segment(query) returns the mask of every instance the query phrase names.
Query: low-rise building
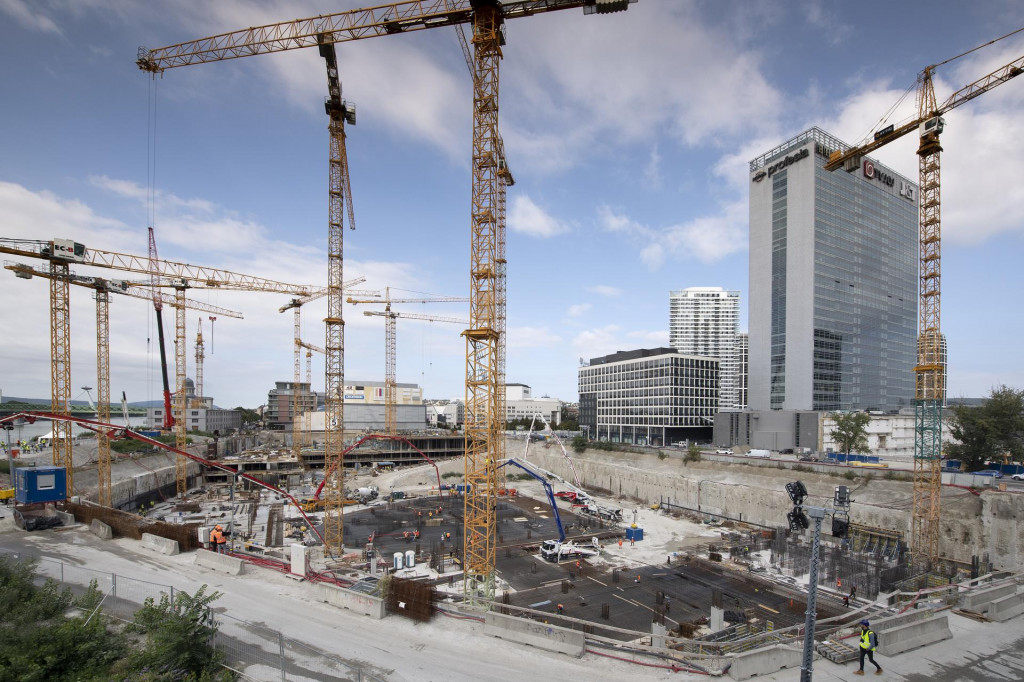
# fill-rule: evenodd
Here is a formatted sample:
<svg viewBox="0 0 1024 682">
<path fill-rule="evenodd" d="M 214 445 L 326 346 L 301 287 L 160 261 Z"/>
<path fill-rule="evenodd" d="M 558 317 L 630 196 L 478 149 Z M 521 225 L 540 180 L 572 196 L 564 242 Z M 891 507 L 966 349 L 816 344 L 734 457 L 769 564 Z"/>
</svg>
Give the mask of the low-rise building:
<svg viewBox="0 0 1024 682">
<path fill-rule="evenodd" d="M 190 379 L 185 379 L 185 410 L 183 415 L 177 404 L 177 393 L 172 395 L 172 414 L 176 422 L 184 422 L 187 431 L 201 431 L 211 433 L 225 434 L 242 427 L 242 414 L 235 410 L 215 408 L 212 397 L 196 396 L 194 382 Z M 145 424 L 147 429 L 159 429 L 165 424 L 165 408 L 161 407 L 148 407 L 146 411 Z"/>
<path fill-rule="evenodd" d="M 530 386 L 518 383 L 505 384 L 506 422 L 521 419 L 531 419 L 538 415 L 543 415 L 550 425 L 554 427 L 561 423 L 561 400 L 548 397 L 533 398 Z"/>
</svg>

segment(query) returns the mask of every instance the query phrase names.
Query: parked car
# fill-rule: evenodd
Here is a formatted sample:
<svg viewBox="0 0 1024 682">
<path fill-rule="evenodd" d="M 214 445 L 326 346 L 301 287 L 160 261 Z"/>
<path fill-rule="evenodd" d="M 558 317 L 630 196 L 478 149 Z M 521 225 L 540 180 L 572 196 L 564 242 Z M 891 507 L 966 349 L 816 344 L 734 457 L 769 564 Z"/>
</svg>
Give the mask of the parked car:
<svg viewBox="0 0 1024 682">
<path fill-rule="evenodd" d="M 1022 481 L 1024 481 L 1024 473 L 1019 473 L 1017 474 L 1013 474 L 1012 477 L 1013 480 Z"/>
<path fill-rule="evenodd" d="M 816 457 L 810 455 L 800 456 L 799 461 L 802 462 L 817 462 L 820 460 Z"/>
<path fill-rule="evenodd" d="M 989 469 L 985 470 L 970 472 L 976 475 L 993 477 L 998 479 L 1003 477 L 1003 475 L 999 470 Z"/>
<path fill-rule="evenodd" d="M 724 454 L 729 455 L 733 454 L 731 450 L 727 449 L 717 449 L 714 454 Z"/>
<path fill-rule="evenodd" d="M 792 448 L 784 448 L 779 451 L 780 455 L 794 454 L 794 449 Z"/>
</svg>

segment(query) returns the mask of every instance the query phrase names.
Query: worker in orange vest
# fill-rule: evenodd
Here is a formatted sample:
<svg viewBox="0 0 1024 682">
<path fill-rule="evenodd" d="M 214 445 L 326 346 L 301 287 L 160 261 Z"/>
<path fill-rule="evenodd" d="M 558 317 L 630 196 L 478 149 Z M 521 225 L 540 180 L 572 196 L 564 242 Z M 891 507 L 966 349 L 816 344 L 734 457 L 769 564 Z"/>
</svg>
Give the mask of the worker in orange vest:
<svg viewBox="0 0 1024 682">
<path fill-rule="evenodd" d="M 219 553 L 226 553 L 226 538 L 224 535 L 222 526 L 217 524 L 210 534 L 210 542 L 213 546 L 213 550 Z"/>
</svg>

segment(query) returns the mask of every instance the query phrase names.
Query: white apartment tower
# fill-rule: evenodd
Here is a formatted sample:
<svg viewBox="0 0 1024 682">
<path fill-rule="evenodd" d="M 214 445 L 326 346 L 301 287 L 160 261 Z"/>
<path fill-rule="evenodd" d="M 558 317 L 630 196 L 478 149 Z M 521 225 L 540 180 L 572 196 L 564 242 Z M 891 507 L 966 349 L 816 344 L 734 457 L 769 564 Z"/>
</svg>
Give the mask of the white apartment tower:
<svg viewBox="0 0 1024 682">
<path fill-rule="evenodd" d="M 682 354 L 715 358 L 720 361 L 720 410 L 731 410 L 742 409 L 739 393 L 739 365 L 737 351 L 737 336 L 739 332 L 739 291 L 725 291 L 720 287 L 690 287 L 679 291 L 670 291 L 670 346 Z"/>
</svg>

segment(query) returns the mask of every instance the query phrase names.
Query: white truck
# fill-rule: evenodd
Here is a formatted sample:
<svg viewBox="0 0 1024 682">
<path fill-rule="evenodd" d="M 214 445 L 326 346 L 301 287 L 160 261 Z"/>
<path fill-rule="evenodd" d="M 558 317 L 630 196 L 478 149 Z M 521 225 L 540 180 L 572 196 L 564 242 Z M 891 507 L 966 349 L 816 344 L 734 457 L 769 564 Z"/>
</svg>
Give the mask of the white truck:
<svg viewBox="0 0 1024 682">
<path fill-rule="evenodd" d="M 747 454 L 748 457 L 755 458 L 771 458 L 771 452 L 766 449 L 751 449 Z"/>
<path fill-rule="evenodd" d="M 557 540 L 547 540 L 542 543 L 540 550 L 541 557 L 550 562 L 557 563 L 562 560 L 571 559 L 581 559 L 587 557 L 596 556 L 599 554 L 600 548 L 597 538 L 593 537 L 590 546 L 578 544 L 574 542 L 561 542 Z"/>
</svg>

